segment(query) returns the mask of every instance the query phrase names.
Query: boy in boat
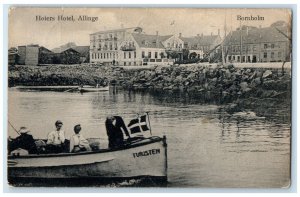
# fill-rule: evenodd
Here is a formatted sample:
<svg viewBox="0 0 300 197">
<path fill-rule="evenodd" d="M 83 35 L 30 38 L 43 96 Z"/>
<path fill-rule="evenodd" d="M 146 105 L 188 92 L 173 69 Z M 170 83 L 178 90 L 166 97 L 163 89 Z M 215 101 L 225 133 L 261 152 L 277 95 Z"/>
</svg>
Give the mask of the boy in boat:
<svg viewBox="0 0 300 197">
<path fill-rule="evenodd" d="M 64 147 L 65 137 L 64 131 L 62 129 L 63 124 L 62 121 L 58 120 L 55 123 L 56 129 L 48 134 L 47 144 L 46 148 L 48 153 L 60 153 L 64 151 Z"/>
<path fill-rule="evenodd" d="M 112 149 L 116 148 L 121 147 L 124 145 L 124 140 L 123 131 L 127 137 L 128 136 L 129 139 L 130 137 L 129 133 L 125 124 L 122 117 L 118 116 L 108 116 L 105 123 L 109 142 L 109 148 Z"/>
<path fill-rule="evenodd" d="M 70 142 L 70 152 L 75 152 L 87 151 L 91 151 L 91 148 L 89 144 L 88 140 L 86 140 L 82 134 L 80 134 L 81 129 L 81 125 L 79 124 L 77 125 L 75 125 L 74 130 L 75 134 L 71 137 Z"/>
</svg>

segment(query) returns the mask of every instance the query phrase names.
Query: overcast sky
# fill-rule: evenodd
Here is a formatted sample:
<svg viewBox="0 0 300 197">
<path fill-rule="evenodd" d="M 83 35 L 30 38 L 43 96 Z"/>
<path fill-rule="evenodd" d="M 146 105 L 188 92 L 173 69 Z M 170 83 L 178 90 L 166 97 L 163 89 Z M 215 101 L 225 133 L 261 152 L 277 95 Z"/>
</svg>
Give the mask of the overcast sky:
<svg viewBox="0 0 300 197">
<path fill-rule="evenodd" d="M 30 44 L 38 44 L 50 49 L 54 48 L 69 42 L 74 42 L 78 45 L 89 45 L 89 34 L 99 31 L 121 28 L 121 24 L 125 27 L 131 27 L 140 26 L 148 34 L 155 34 L 158 30 L 160 35 L 166 35 L 182 33 L 183 36 L 194 36 L 202 33 L 205 35 L 213 33 L 217 34 L 219 28 L 221 32 L 221 36 L 224 36 L 224 26 L 226 18 L 227 31 L 234 30 L 241 24 L 237 19 L 237 15 L 254 17 L 259 16 L 264 17 L 264 21 L 241 21 L 242 25 L 262 26 L 263 27 L 268 26 L 279 19 L 289 23 L 291 14 L 289 10 L 285 9 L 212 9 L 190 8 L 110 8 L 11 8 L 9 16 L 9 47 Z M 74 16 L 76 22 L 60 22 L 56 20 L 58 15 L 70 16 Z M 99 17 L 97 22 L 76 21 L 80 15 L 84 15 L 92 17 Z M 56 21 L 36 21 L 36 16 L 47 17 L 54 17 Z"/>
</svg>

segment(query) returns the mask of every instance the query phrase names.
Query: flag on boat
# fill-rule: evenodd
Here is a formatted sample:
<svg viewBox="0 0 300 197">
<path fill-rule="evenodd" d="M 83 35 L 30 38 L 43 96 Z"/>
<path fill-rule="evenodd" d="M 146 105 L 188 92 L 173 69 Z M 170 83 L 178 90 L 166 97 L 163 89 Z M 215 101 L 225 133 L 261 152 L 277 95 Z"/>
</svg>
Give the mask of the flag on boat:
<svg viewBox="0 0 300 197">
<path fill-rule="evenodd" d="M 147 115 L 144 115 L 139 117 L 135 119 L 134 119 L 129 122 L 128 127 L 130 130 L 131 134 L 143 134 L 145 132 L 150 130 L 148 126 L 147 119 Z"/>
</svg>

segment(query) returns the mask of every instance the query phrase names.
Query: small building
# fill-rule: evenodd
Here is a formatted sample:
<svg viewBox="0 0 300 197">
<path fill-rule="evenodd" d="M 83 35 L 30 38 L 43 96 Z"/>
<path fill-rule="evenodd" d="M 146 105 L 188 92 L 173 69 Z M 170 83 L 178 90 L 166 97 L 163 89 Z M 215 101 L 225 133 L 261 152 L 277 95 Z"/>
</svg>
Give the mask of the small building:
<svg viewBox="0 0 300 197">
<path fill-rule="evenodd" d="M 90 47 L 88 46 L 74 46 L 76 47 L 71 47 L 71 48 L 80 53 L 80 59 L 79 63 L 88 63 L 89 61 L 89 57 Z"/>
<path fill-rule="evenodd" d="M 53 59 L 54 53 L 50 50 L 42 46 L 40 47 L 39 48 L 39 57 L 38 57 L 39 59 L 38 60 L 39 64 L 51 64 L 53 63 Z"/>
<path fill-rule="evenodd" d="M 12 49 L 11 47 L 8 51 L 8 64 L 10 65 L 14 65 L 18 63 L 18 61 L 19 57 L 17 48 L 12 47 Z"/>
<path fill-rule="evenodd" d="M 80 55 L 81 57 L 80 53 L 75 50 L 71 48 L 68 49 L 63 51 L 59 54 L 59 63 L 62 64 L 76 64 L 80 63 Z"/>
<path fill-rule="evenodd" d="M 52 62 L 52 60 L 53 52 L 46 48 L 42 46 L 36 45 L 27 45 L 25 46 L 18 46 L 18 53 L 19 57 L 18 60 L 18 64 L 23 65 L 29 65 L 48 64 Z"/>
</svg>

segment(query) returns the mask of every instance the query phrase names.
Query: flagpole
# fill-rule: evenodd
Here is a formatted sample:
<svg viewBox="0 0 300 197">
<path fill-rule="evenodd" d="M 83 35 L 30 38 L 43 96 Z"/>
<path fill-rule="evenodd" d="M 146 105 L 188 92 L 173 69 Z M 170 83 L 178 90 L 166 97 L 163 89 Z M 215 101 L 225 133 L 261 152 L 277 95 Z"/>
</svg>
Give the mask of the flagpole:
<svg viewBox="0 0 300 197">
<path fill-rule="evenodd" d="M 151 126 L 150 123 L 149 112 L 146 112 L 148 119 L 150 132 L 151 136 L 152 136 Z"/>
</svg>

